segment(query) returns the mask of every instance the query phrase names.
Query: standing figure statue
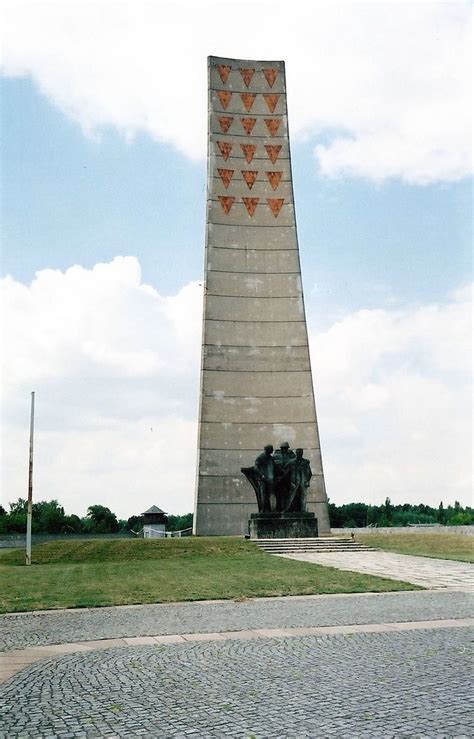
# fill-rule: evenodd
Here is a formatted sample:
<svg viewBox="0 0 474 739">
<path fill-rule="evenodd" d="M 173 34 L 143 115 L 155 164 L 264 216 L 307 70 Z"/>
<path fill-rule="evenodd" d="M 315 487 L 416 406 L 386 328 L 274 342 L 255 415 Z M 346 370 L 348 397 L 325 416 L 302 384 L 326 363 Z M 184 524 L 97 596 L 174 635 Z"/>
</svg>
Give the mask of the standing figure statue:
<svg viewBox="0 0 474 739">
<path fill-rule="evenodd" d="M 253 467 L 245 468 L 240 469 L 255 490 L 259 512 L 274 512 L 277 507 L 277 502 L 275 492 L 275 464 L 273 454 L 273 446 L 270 444 L 264 446 L 264 451 L 257 456 Z"/>
<path fill-rule="evenodd" d="M 291 477 L 289 463 L 295 459 L 295 453 L 291 450 L 288 442 L 282 442 L 279 449 L 275 450 L 274 458 L 276 473 L 276 484 L 277 510 L 283 512 L 287 510 L 288 503 L 291 493 Z"/>
<path fill-rule="evenodd" d="M 278 450 L 273 455 L 273 447 L 270 443 L 264 447 L 264 451 L 256 457 L 254 466 L 240 469 L 252 486 L 256 494 L 259 513 L 267 513 L 306 512 L 306 495 L 312 474 L 309 460 L 303 458 L 303 448 L 296 449 L 296 454 L 290 448 L 288 442 L 283 442 Z"/>
<path fill-rule="evenodd" d="M 290 493 L 285 511 L 290 512 L 306 512 L 306 495 L 312 475 L 309 459 L 303 458 L 303 448 L 297 448 L 295 457 L 288 462 L 287 467 L 290 479 Z"/>
</svg>

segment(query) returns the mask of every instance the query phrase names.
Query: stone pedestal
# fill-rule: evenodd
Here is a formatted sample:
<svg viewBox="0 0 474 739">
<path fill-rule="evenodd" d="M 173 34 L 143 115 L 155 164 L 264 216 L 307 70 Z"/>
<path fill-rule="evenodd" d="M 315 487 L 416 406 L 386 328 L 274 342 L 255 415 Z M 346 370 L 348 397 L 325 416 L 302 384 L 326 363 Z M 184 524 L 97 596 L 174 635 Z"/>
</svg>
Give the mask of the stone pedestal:
<svg viewBox="0 0 474 739">
<path fill-rule="evenodd" d="M 249 521 L 249 527 L 250 539 L 264 539 L 305 538 L 318 536 L 318 524 L 314 514 L 310 512 L 300 513 L 278 513 L 259 513 L 251 514 Z"/>
</svg>

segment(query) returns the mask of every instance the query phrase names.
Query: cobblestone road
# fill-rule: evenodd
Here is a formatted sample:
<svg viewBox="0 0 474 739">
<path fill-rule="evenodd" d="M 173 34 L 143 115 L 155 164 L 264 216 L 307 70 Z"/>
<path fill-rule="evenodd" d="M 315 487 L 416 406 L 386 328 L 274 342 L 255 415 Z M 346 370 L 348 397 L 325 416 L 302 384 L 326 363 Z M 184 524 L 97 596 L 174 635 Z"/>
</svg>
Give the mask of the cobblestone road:
<svg viewBox="0 0 474 739">
<path fill-rule="evenodd" d="M 302 637 L 121 648 L 83 654 L 73 654 L 39 663 L 19 673 L 0 691 L 3 722 L 0 737 L 95 737 L 99 736 L 202 737 L 377 737 L 471 737 L 470 692 L 472 632 L 463 628 L 323 637 Z"/>
<path fill-rule="evenodd" d="M 419 591 L 378 594 L 370 594 L 343 596 L 320 596 L 258 599 L 241 602 L 228 601 L 115 607 L 0 616 L 0 652 L 34 646 L 100 639 L 166 634 L 223 632 L 246 629 L 326 626 L 467 618 L 473 614 L 473 596 L 463 592 L 439 592 Z"/>
</svg>

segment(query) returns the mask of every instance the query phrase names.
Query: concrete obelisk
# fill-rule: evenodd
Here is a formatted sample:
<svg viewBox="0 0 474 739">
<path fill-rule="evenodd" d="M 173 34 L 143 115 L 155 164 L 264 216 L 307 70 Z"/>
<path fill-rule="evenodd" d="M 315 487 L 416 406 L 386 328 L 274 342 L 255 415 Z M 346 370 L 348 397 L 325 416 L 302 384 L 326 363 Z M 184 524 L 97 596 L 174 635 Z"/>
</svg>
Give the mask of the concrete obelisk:
<svg viewBox="0 0 474 739">
<path fill-rule="evenodd" d="M 257 511 L 255 495 L 239 468 L 251 465 L 265 444 L 272 443 L 276 449 L 285 440 L 294 448 L 302 447 L 311 463 L 313 474 L 306 507 L 317 515 L 320 536 L 330 530 L 313 389 L 296 229 L 288 130 L 284 63 L 240 60 L 209 57 L 208 62 L 209 95 L 207 223 L 198 462 L 194 525 L 197 535 L 235 535 L 247 533 L 249 514 Z"/>
</svg>

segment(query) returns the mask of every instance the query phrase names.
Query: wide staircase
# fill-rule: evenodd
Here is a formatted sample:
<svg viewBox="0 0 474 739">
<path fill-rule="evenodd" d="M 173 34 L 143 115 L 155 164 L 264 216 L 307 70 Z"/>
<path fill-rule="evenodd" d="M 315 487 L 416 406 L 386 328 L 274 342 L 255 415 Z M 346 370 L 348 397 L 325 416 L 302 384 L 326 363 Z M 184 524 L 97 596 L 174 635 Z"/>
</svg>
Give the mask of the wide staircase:
<svg viewBox="0 0 474 739">
<path fill-rule="evenodd" d="M 252 540 L 258 547 L 270 553 L 276 554 L 295 553 L 355 552 L 366 551 L 373 551 L 371 547 L 351 539 L 352 538 L 346 538 L 317 537 L 319 538 L 258 539 Z"/>
</svg>

